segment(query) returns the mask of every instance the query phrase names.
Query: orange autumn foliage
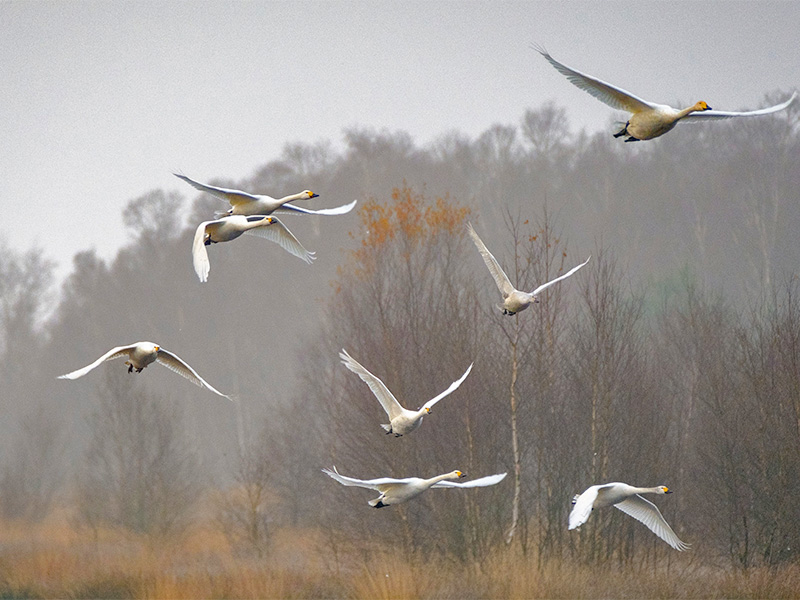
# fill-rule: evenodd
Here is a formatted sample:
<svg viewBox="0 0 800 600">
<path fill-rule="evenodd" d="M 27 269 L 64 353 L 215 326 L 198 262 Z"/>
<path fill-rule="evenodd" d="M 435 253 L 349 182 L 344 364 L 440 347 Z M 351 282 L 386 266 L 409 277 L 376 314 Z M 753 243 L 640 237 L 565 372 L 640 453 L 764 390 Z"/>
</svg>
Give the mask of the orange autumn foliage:
<svg viewBox="0 0 800 600">
<path fill-rule="evenodd" d="M 391 200 L 384 203 L 373 197 L 364 202 L 358 211 L 361 224 L 360 228 L 361 246 L 352 252 L 350 267 L 354 267 L 355 275 L 364 275 L 373 271 L 377 255 L 395 242 L 401 245 L 403 254 L 407 255 L 416 246 L 430 243 L 439 235 L 463 235 L 467 217 L 471 212 L 470 208 L 461 205 L 447 197 L 438 197 L 432 201 L 405 184 L 400 188 L 393 188 L 391 195 Z M 351 237 L 357 237 L 351 232 Z"/>
</svg>

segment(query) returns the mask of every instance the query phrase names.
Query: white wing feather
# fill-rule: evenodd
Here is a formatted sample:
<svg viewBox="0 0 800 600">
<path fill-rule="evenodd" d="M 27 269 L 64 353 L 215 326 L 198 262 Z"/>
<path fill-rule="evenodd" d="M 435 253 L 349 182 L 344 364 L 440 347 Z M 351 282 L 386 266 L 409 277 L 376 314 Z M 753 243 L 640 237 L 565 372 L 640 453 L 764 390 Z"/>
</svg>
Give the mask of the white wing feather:
<svg viewBox="0 0 800 600">
<path fill-rule="evenodd" d="M 233 205 L 260 200 L 259 196 L 252 195 L 243 191 L 218 187 L 200 183 L 180 174 L 172 173 L 177 177 L 183 180 L 198 190 L 206 192 Z"/>
<path fill-rule="evenodd" d="M 462 488 L 483 487 L 495 485 L 501 481 L 506 477 L 507 473 L 503 473 L 484 477 L 463 483 L 445 480 L 438 482 L 431 487 L 433 488 Z"/>
<path fill-rule="evenodd" d="M 201 387 L 205 387 L 215 393 L 226 398 L 230 399 L 227 395 L 220 392 L 208 383 L 189 365 L 178 356 L 164 349 L 159 349 L 156 360 L 159 363 L 192 382 Z"/>
<path fill-rule="evenodd" d="M 436 403 L 456 390 L 463 382 L 469 374 L 471 370 L 474 363 L 472 363 L 461 377 L 456 381 L 451 384 L 448 389 L 426 402 L 421 408 L 429 408 L 433 407 Z"/>
<path fill-rule="evenodd" d="M 572 84 L 613 108 L 633 113 L 645 110 L 656 108 L 657 105 L 640 98 L 625 90 L 571 68 L 553 59 L 545 49 L 536 45 L 532 45 L 533 49 L 539 52 L 554 68 L 568 79 Z"/>
<path fill-rule="evenodd" d="M 585 262 L 578 265 L 566 273 L 546 283 L 541 285 L 531 292 L 531 295 L 535 296 L 556 283 L 570 276 L 588 263 L 591 257 L 589 257 Z"/>
<path fill-rule="evenodd" d="M 214 223 L 219 221 L 204 221 L 197 228 L 195 234 L 192 247 L 193 265 L 197 275 L 201 282 L 206 282 L 210 271 L 210 264 L 206 248 L 204 241 L 207 225 Z"/>
<path fill-rule="evenodd" d="M 378 486 L 390 484 L 406 484 L 420 480 L 416 478 L 397 479 L 391 478 L 380 478 L 369 480 L 363 480 L 341 475 L 334 465 L 333 471 L 326 469 L 322 469 L 323 472 L 343 485 L 348 486 L 356 486 L 380 491 Z"/>
<path fill-rule="evenodd" d="M 291 232 L 279 219 L 272 217 L 272 223 L 251 229 L 244 233 L 259 236 L 279 244 L 284 250 L 297 257 L 309 264 L 315 259 L 314 252 L 307 251 Z"/>
<path fill-rule="evenodd" d="M 675 549 L 681 551 L 687 550 L 689 545 L 681 541 L 666 521 L 655 504 L 637 494 L 614 505 L 615 507 L 644 524 L 656 535 Z"/>
<path fill-rule="evenodd" d="M 569 522 L 568 529 L 572 530 L 580 526 L 586 522 L 590 515 L 599 490 L 601 486 L 591 486 L 578 497 L 569 516 Z"/>
<path fill-rule="evenodd" d="M 366 383 L 381 405 L 391 420 L 403 413 L 404 409 L 382 380 L 375 376 L 349 355 L 343 348 L 339 355 L 344 365 L 350 370 L 359 376 L 364 383 Z"/>
<path fill-rule="evenodd" d="M 794 92 L 789 100 L 774 106 L 750 111 L 739 112 L 731 111 L 727 111 L 709 110 L 691 113 L 680 121 L 695 121 L 732 118 L 739 117 L 749 117 L 769 114 L 783 110 L 793 103 L 798 93 Z"/>
<path fill-rule="evenodd" d="M 504 298 L 513 293 L 515 289 L 507 276 L 497 261 L 482 241 L 470 223 L 467 224 L 467 229 L 484 261 Z"/>
<path fill-rule="evenodd" d="M 73 380 L 82 377 L 105 361 L 107 360 L 111 360 L 125 356 L 129 356 L 130 352 L 136 347 L 136 343 L 132 345 L 116 347 L 110 350 L 92 363 L 82 368 L 66 374 L 58 376 L 59 379 L 66 379 Z"/>
<path fill-rule="evenodd" d="M 334 215 L 340 215 L 348 213 L 355 207 L 357 200 L 353 200 L 351 203 L 333 208 L 312 210 L 297 206 L 289 203 L 283 204 L 280 208 L 275 210 L 272 214 L 284 215 L 298 213 L 329 216 Z"/>
</svg>

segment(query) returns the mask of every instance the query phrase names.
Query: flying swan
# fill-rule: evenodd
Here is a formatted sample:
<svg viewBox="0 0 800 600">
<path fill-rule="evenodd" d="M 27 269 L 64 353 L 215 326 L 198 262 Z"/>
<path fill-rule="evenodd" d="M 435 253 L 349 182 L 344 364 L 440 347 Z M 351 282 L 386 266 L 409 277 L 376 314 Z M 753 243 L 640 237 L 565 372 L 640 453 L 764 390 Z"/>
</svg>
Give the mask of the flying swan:
<svg viewBox="0 0 800 600">
<path fill-rule="evenodd" d="M 195 233 L 192 252 L 194 268 L 201 282 L 207 281 L 210 268 L 210 264 L 205 246 L 215 243 L 231 241 L 245 233 L 262 237 L 279 244 L 286 251 L 310 264 L 315 259 L 314 252 L 308 252 L 284 224 L 274 216 L 250 216 L 234 215 L 200 223 Z"/>
<path fill-rule="evenodd" d="M 151 363 L 157 362 L 199 386 L 207 389 L 223 397 L 230 399 L 226 394 L 221 393 L 199 376 L 193 368 L 176 355 L 151 342 L 146 341 L 113 348 L 89 365 L 58 377 L 60 379 L 74 380 L 84 376 L 105 361 L 120 358 L 124 356 L 129 357 L 125 362 L 128 367 L 128 373 L 135 369 L 138 374 Z"/>
<path fill-rule="evenodd" d="M 503 298 L 503 303 L 500 307 L 505 315 L 513 315 L 528 308 L 530 304 L 539 302 L 537 296 L 547 288 L 570 276 L 589 262 L 590 257 L 583 263 L 573 268 L 566 273 L 538 287 L 529 293 L 515 289 L 497 261 L 487 248 L 475 231 L 472 225 L 468 223 L 467 229 L 499 289 Z"/>
<path fill-rule="evenodd" d="M 628 142 L 652 139 L 668 132 L 681 120 L 689 121 L 723 119 L 738 117 L 749 117 L 770 114 L 787 108 L 794 100 L 798 93 L 794 92 L 789 100 L 777 105 L 752 111 L 738 112 L 712 110 L 705 101 L 701 101 L 689 107 L 679 110 L 666 105 L 656 104 L 642 99 L 620 88 L 571 68 L 553 59 L 547 51 L 534 44 L 532 48 L 537 51 L 558 71 L 577 87 L 613 108 L 633 113 L 625 125 L 614 137 L 629 136 L 623 141 Z"/>
<path fill-rule="evenodd" d="M 428 479 L 423 479 L 415 477 L 402 479 L 386 478 L 381 478 L 369 480 L 362 480 L 341 475 L 334 465 L 333 470 L 322 469 L 323 472 L 343 485 L 348 486 L 356 486 L 375 490 L 381 492 L 380 496 L 369 501 L 369 505 L 375 508 L 380 508 L 407 501 L 421 494 L 431 488 L 462 488 L 485 487 L 497 484 L 504 479 L 507 473 L 497 474 L 462 483 L 457 483 L 449 480 L 464 478 L 465 474 L 457 470 Z"/>
<path fill-rule="evenodd" d="M 641 522 L 660 538 L 676 550 L 683 551 L 688 549 L 689 545 L 681 541 L 671 528 L 655 505 L 640 495 L 645 493 L 662 494 L 672 493 L 666 486 L 646 487 L 635 487 L 621 482 L 613 482 L 601 485 L 593 485 L 573 500 L 574 507 L 569 516 L 569 530 L 573 530 L 587 521 L 593 509 L 612 505 Z"/>
<path fill-rule="evenodd" d="M 172 173 L 198 190 L 206 192 L 229 203 L 232 207 L 224 214 L 249 216 L 256 215 L 285 214 L 300 213 L 322 215 L 339 215 L 349 213 L 356 204 L 356 199 L 348 204 L 334 208 L 314 210 L 304 208 L 288 203 L 295 200 L 304 200 L 318 197 L 318 195 L 309 190 L 277 199 L 264 195 L 257 195 L 238 190 L 217 187 L 197 182 L 181 174 Z"/>
<path fill-rule="evenodd" d="M 469 366 L 461 378 L 451 384 L 449 388 L 437 396 L 427 401 L 420 409 L 413 411 L 404 408 L 381 380 L 366 369 L 354 359 L 343 349 L 339 355 L 344 365 L 351 371 L 355 373 L 366 383 L 390 418 L 390 424 L 381 424 L 388 434 L 394 433 L 397 438 L 415 430 L 420 426 L 424 416 L 430 413 L 433 406 L 442 399 L 458 389 L 470 372 L 473 364 Z"/>
</svg>

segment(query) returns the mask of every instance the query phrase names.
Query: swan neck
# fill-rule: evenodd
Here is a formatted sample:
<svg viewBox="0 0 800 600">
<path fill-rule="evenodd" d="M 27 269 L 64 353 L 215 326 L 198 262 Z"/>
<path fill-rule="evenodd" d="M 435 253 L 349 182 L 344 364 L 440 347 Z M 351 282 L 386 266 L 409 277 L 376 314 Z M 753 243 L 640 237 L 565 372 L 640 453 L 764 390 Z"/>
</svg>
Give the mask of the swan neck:
<svg viewBox="0 0 800 600">
<path fill-rule="evenodd" d="M 452 473 L 445 473 L 427 480 L 431 485 L 435 485 L 434 484 L 446 479 L 457 479 L 458 477 Z"/>
</svg>

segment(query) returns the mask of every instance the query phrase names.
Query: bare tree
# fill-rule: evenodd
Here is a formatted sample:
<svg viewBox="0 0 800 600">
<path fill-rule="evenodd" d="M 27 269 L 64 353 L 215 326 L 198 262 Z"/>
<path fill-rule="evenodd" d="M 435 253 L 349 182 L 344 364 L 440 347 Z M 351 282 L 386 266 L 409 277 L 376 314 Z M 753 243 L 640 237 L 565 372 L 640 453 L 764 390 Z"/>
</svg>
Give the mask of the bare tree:
<svg viewBox="0 0 800 600">
<path fill-rule="evenodd" d="M 118 370 L 108 370 L 101 390 L 98 408 L 90 415 L 89 423 L 92 434 L 84 465 L 77 482 L 78 506 L 82 520 L 95 528 L 103 523 L 125 527 L 136 532 L 159 535 L 179 532 L 187 525 L 201 488 L 201 480 L 197 462 L 181 432 L 181 417 L 179 411 L 166 400 L 138 389 L 128 374 Z"/>
</svg>

